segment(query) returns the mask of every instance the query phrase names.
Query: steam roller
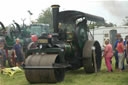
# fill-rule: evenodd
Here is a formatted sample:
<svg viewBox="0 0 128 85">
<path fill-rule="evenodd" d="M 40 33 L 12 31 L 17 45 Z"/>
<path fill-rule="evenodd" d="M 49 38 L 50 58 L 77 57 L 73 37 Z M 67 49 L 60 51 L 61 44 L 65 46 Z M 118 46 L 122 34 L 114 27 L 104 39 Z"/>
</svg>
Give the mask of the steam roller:
<svg viewBox="0 0 128 85">
<path fill-rule="evenodd" d="M 39 70 L 34 70 L 35 69 L 31 70 L 26 70 L 25 72 L 27 80 L 33 83 L 37 82 L 41 83 L 39 82 L 55 82 L 63 80 L 64 76 L 64 72 L 63 68 L 59 68 L 58 70 L 58 67 L 55 67 L 55 69 L 51 69 L 53 68 L 53 64 L 57 63 L 58 61 L 57 57 L 59 56 L 56 54 L 36 54 L 34 55 L 30 55 L 26 61 L 26 63 L 24 64 L 31 66 L 38 66 L 40 67 L 36 67 L 37 69 Z M 41 66 L 46 66 L 41 68 L 45 68 L 41 70 L 39 69 L 38 68 L 42 67 Z"/>
<path fill-rule="evenodd" d="M 30 43 L 29 48 L 29 49 L 26 54 L 27 56 L 25 60 L 25 67 L 24 65 L 26 79 L 31 83 L 53 83 L 60 82 L 64 80 L 64 76 L 66 71 L 75 70 L 80 69 L 78 68 L 84 67 L 85 71 L 85 72 L 90 73 L 98 72 L 100 71 L 101 63 L 101 49 L 100 45 L 98 41 L 93 40 L 93 37 L 89 30 L 89 28 L 87 24 L 89 20 L 90 21 L 100 23 L 104 23 L 104 19 L 101 17 L 96 16 L 78 11 L 71 10 L 59 12 L 59 5 L 52 5 L 53 19 L 53 24 L 54 32 L 52 33 L 41 33 L 43 34 L 37 38 L 39 39 L 35 42 Z"/>
</svg>

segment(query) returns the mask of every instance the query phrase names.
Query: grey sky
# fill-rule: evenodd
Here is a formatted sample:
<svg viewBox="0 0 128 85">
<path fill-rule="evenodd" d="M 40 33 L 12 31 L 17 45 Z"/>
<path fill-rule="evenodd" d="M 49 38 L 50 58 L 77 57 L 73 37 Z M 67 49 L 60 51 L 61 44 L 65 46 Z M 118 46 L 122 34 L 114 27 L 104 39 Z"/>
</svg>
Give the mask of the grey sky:
<svg viewBox="0 0 128 85">
<path fill-rule="evenodd" d="M 53 4 L 58 4 L 62 7 L 60 7 L 60 11 L 65 10 L 78 10 L 83 12 L 88 13 L 99 16 L 104 17 L 107 22 L 112 22 L 117 24 L 121 24 L 123 18 L 128 15 L 127 9 L 128 7 L 128 1 L 126 0 L 94 0 L 1 0 L 0 9 L 1 10 L 0 17 L 0 21 L 2 21 L 6 26 L 12 23 L 12 20 L 16 20 L 19 24 L 22 24 L 21 17 L 22 19 L 26 18 L 25 23 L 29 24 L 29 15 L 27 11 L 28 10 L 29 10 L 33 13 L 32 18 L 32 20 L 37 19 L 39 15 L 40 12 L 41 14 L 41 10 L 44 10 L 49 7 Z"/>
</svg>

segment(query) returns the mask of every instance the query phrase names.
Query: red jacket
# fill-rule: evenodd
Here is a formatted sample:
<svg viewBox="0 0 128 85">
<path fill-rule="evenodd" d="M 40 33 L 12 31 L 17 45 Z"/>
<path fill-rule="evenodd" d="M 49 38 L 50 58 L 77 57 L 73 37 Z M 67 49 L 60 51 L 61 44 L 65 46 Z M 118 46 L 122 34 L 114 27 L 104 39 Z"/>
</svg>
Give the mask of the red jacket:
<svg viewBox="0 0 128 85">
<path fill-rule="evenodd" d="M 124 53 L 124 47 L 123 43 L 118 43 L 117 46 L 118 53 Z"/>
</svg>

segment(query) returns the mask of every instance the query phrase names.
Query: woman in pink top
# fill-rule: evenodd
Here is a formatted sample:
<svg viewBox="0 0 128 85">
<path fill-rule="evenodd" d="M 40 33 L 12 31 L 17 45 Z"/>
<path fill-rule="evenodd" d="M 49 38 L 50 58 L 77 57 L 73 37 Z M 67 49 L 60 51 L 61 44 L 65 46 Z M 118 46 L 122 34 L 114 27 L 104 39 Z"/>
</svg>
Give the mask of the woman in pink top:
<svg viewBox="0 0 128 85">
<path fill-rule="evenodd" d="M 124 62 L 124 57 L 125 59 L 124 54 L 124 50 L 123 39 L 121 37 L 118 44 L 117 43 L 117 48 L 116 49 L 118 50 L 118 54 L 119 64 L 119 69 L 121 73 L 122 71 L 123 64 Z"/>
<path fill-rule="evenodd" d="M 112 46 L 113 45 L 109 44 L 109 40 L 106 40 L 105 42 L 106 46 L 104 50 L 104 54 L 106 66 L 107 66 L 108 72 L 112 72 L 112 68 L 111 61 L 113 55 L 113 51 Z"/>
</svg>

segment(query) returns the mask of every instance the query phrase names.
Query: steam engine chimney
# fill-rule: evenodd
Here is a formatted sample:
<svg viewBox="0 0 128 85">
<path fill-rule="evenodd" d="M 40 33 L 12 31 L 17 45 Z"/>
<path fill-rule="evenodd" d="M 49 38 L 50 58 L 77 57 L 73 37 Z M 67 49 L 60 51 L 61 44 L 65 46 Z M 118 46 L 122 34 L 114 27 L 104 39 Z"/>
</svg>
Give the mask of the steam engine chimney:
<svg viewBox="0 0 128 85">
<path fill-rule="evenodd" d="M 52 6 L 53 19 L 53 24 L 54 32 L 57 33 L 58 33 L 58 21 L 59 9 L 60 6 L 58 5 L 52 5 L 51 8 Z"/>
</svg>

